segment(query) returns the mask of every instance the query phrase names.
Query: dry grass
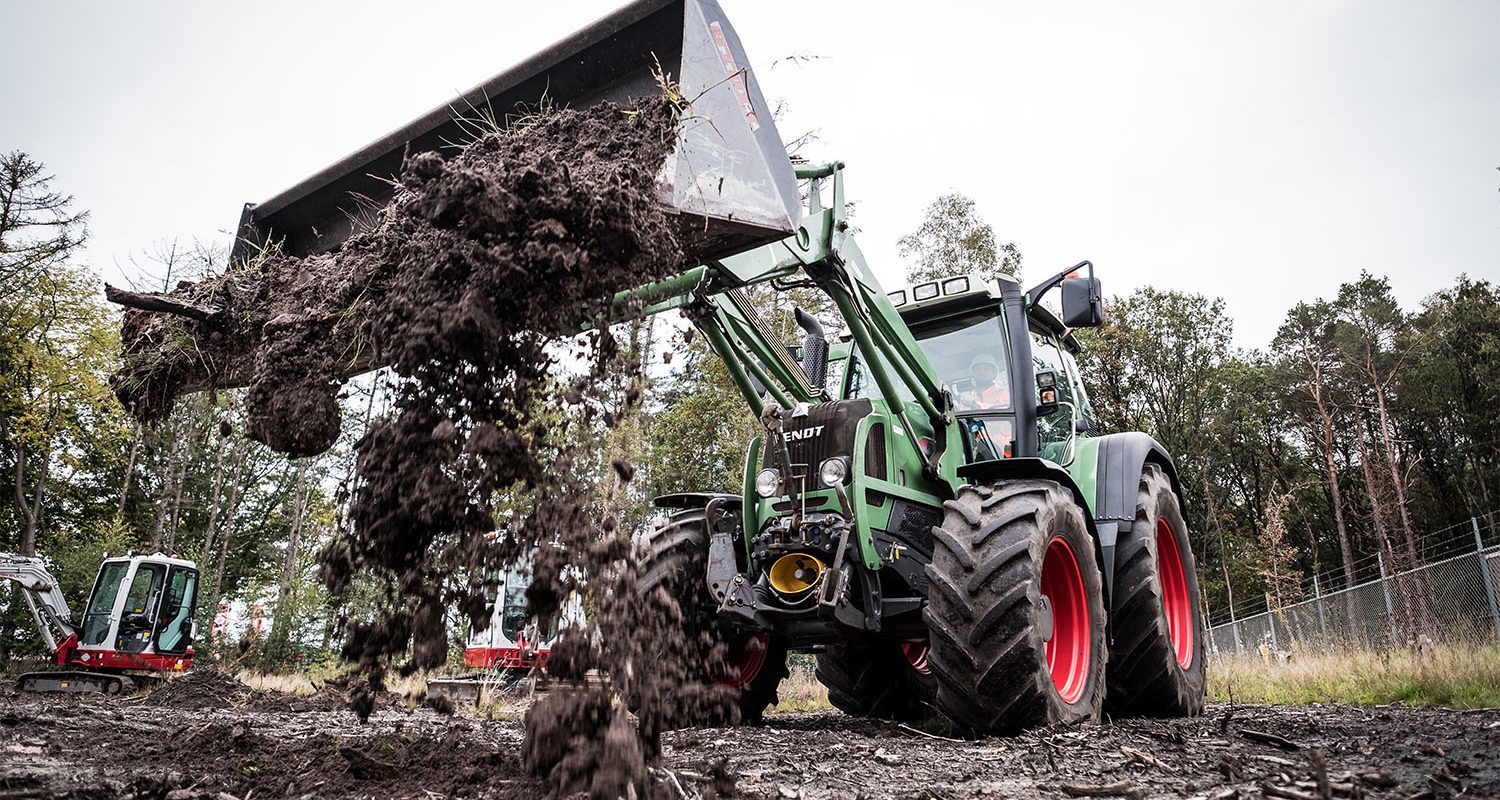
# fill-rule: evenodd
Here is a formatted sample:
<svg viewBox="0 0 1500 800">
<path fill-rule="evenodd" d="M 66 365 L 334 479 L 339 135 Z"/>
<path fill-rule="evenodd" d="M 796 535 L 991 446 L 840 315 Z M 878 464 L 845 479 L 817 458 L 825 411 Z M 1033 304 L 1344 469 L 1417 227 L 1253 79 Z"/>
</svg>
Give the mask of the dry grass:
<svg viewBox="0 0 1500 800">
<path fill-rule="evenodd" d="M 274 691 L 301 696 L 308 696 L 317 692 L 317 686 L 307 676 L 300 674 L 268 674 L 241 670 L 236 676 L 239 681 L 257 691 Z"/>
<path fill-rule="evenodd" d="M 831 708 L 825 687 L 819 683 L 810 667 L 794 664 L 790 676 L 781 683 L 778 689 L 778 703 L 767 711 L 771 714 L 801 712 Z"/>
<path fill-rule="evenodd" d="M 1209 697 L 1226 702 L 1293 704 L 1336 702 L 1370 705 L 1397 702 L 1464 709 L 1500 707 L 1500 645 L 1451 644 L 1427 646 L 1420 651 L 1351 649 L 1330 653 L 1297 653 L 1288 661 L 1262 659 L 1261 655 L 1221 656 L 1209 664 Z"/>
</svg>

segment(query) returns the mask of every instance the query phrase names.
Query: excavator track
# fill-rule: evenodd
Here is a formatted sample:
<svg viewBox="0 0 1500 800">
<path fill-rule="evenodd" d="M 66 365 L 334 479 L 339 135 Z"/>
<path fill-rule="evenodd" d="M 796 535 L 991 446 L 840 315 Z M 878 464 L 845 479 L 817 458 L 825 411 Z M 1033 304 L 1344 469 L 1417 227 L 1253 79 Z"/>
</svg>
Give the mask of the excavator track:
<svg viewBox="0 0 1500 800">
<path fill-rule="evenodd" d="M 23 692 L 79 694 L 84 693 L 99 693 L 115 695 L 129 694 L 137 688 L 136 680 L 123 675 L 83 671 L 45 671 L 22 674 L 17 681 L 17 690 Z"/>
</svg>

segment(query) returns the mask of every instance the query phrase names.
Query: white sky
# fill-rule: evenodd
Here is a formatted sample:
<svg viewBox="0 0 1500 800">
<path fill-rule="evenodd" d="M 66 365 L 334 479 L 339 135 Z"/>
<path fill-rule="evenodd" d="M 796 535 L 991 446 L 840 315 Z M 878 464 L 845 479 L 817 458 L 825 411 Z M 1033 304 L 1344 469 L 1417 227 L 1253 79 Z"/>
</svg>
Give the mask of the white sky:
<svg viewBox="0 0 1500 800">
<path fill-rule="evenodd" d="M 818 129 L 809 157 L 844 159 L 864 250 L 883 279 L 900 281 L 895 239 L 917 226 L 926 203 L 950 188 L 971 195 L 1002 238 L 1019 243 L 1030 281 L 1085 258 L 1095 261 L 1108 294 L 1148 284 L 1226 297 L 1242 346 L 1264 346 L 1292 302 L 1330 295 L 1362 269 L 1389 276 L 1408 307 L 1460 274 L 1500 280 L 1500 1 L 1290 0 L 1274 1 L 902 3 L 721 0 L 745 44 L 769 101 L 788 103 L 783 137 Z M 92 217 L 91 263 L 111 282 L 136 273 L 130 259 L 171 239 L 226 242 L 244 201 L 264 201 L 328 164 L 615 8 L 616 1 L 500 2 L 46 2 L 0 1 L 0 150 L 22 149 L 45 163 Z"/>
</svg>

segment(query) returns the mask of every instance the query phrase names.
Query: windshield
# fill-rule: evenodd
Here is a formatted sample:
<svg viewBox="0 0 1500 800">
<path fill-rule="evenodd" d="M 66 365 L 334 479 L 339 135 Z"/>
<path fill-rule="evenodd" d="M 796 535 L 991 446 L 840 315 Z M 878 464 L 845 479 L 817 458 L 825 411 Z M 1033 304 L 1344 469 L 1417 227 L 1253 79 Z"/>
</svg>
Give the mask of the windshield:
<svg viewBox="0 0 1500 800">
<path fill-rule="evenodd" d="M 80 640 L 81 644 L 90 645 L 103 644 L 108 636 L 111 617 L 120 586 L 129 567 L 129 561 L 114 561 L 105 563 L 100 572 L 83 619 L 83 628 Z"/>
<path fill-rule="evenodd" d="M 1009 365 L 1003 326 L 997 309 L 980 316 L 969 315 L 956 319 L 943 320 L 912 331 L 943 385 L 952 392 L 957 409 L 961 411 L 997 410 L 1008 411 L 1012 409 Z M 849 397 L 879 397 L 879 390 L 857 349 L 850 359 Z M 903 382 L 892 372 L 892 377 L 903 400 L 912 399 Z"/>
<path fill-rule="evenodd" d="M 511 570 L 506 573 L 504 583 L 504 594 L 501 619 L 501 631 L 504 637 L 515 642 L 526 623 L 526 591 L 531 583 L 530 576 L 518 570 Z"/>
</svg>

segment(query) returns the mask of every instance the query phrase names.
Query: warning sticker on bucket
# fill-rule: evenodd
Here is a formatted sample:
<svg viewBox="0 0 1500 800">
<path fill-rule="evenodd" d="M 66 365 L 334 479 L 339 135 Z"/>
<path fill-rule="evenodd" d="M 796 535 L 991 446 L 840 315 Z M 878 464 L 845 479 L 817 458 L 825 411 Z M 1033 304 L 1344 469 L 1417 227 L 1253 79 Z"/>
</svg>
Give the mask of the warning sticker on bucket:
<svg viewBox="0 0 1500 800">
<path fill-rule="evenodd" d="M 745 72 L 737 65 L 722 28 L 716 20 L 708 26 L 726 70 L 726 75 L 744 111 L 748 123 L 752 131 L 758 130 L 758 119 L 750 99 L 745 79 Z"/>
</svg>

